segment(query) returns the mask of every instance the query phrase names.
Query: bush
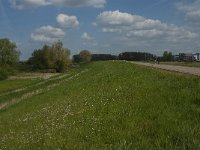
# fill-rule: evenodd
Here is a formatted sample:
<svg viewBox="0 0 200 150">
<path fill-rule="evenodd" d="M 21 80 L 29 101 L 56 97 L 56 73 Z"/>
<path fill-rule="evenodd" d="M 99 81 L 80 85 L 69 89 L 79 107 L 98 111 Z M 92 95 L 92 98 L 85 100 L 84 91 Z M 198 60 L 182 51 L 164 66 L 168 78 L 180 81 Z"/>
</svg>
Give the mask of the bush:
<svg viewBox="0 0 200 150">
<path fill-rule="evenodd" d="M 32 66 L 32 69 L 34 70 L 38 70 L 53 69 L 57 71 L 55 72 L 63 72 L 68 69 L 67 68 L 67 67 L 70 62 L 70 57 L 69 59 L 70 54 L 70 50 L 66 48 L 63 48 L 63 43 L 58 41 L 51 46 L 44 45 L 42 49 L 35 50 L 32 54 L 32 56 L 28 61 L 28 65 Z"/>
<path fill-rule="evenodd" d="M 83 62 L 90 62 L 91 60 L 91 52 L 87 50 L 83 50 L 79 53 L 80 61 Z"/>
<path fill-rule="evenodd" d="M 4 80 L 8 78 L 8 76 L 16 74 L 17 72 L 15 69 L 9 66 L 0 66 L 0 80 Z"/>
<path fill-rule="evenodd" d="M 4 80 L 8 78 L 9 73 L 8 73 L 7 69 L 3 68 L 0 68 L 0 80 Z"/>
</svg>

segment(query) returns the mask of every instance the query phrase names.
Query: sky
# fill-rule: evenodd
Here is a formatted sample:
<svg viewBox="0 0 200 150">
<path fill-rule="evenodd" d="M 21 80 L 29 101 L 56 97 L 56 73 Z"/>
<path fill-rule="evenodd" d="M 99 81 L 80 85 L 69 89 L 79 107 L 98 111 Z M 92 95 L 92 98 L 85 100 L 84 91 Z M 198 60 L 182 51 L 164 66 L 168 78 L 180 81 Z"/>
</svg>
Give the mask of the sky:
<svg viewBox="0 0 200 150">
<path fill-rule="evenodd" d="M 71 55 L 79 53 L 81 50 L 85 49 L 89 50 L 93 53 L 107 53 L 117 55 L 122 52 L 129 51 L 148 52 L 158 55 L 162 55 L 164 51 L 169 51 L 176 55 L 181 52 L 190 53 L 200 52 L 200 0 L 0 0 L 0 38 L 7 38 L 16 43 L 17 47 L 21 52 L 21 60 L 27 60 L 35 49 L 39 49 L 45 44 L 50 45 L 55 42 L 62 41 L 65 48 L 69 48 L 71 52 Z"/>
</svg>

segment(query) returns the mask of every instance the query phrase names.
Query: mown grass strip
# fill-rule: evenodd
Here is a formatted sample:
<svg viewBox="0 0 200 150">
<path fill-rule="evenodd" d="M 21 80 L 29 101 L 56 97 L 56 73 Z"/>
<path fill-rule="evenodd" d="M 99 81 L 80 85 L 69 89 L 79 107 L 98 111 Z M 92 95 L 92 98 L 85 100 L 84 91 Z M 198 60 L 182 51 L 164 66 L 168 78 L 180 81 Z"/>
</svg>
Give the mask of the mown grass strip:
<svg viewBox="0 0 200 150">
<path fill-rule="evenodd" d="M 35 83 L 29 85 L 21 88 L 17 88 L 17 89 L 6 92 L 0 94 L 0 98 L 2 96 L 8 95 L 14 93 L 20 92 L 32 87 L 34 87 L 42 85 L 50 81 L 53 81 L 59 79 L 65 78 L 65 77 L 69 75 L 67 74 L 61 74 L 63 75 L 59 75 L 49 78 L 45 80 L 39 81 Z"/>
<path fill-rule="evenodd" d="M 42 82 L 41 81 L 40 79 L 17 79 L 13 80 L 6 80 L 0 81 L 0 96 L 5 95 L 7 95 L 5 94 L 13 91 L 17 89 L 23 88 L 23 87 L 38 83 L 38 82 Z"/>
<path fill-rule="evenodd" d="M 76 74 L 69 77 L 68 78 L 69 74 L 65 74 L 57 77 L 58 78 L 55 78 L 40 82 L 36 84 L 13 91 L 12 94 L 15 93 L 17 93 L 18 96 L 15 95 L 15 98 L 9 99 L 7 99 L 0 103 L 0 111 L 6 109 L 11 106 L 20 102 L 21 101 L 31 97 L 48 91 L 51 90 L 56 87 L 60 85 L 61 83 L 66 82 L 82 74 L 83 73 L 89 71 L 85 69 L 86 70 L 81 71 L 81 72 Z M 20 93 L 21 91 L 25 91 L 25 93 Z M 8 93 L 11 94 L 11 93 L 12 92 Z M 33 88 L 34 86 L 34 90 Z M 6 95 L 8 95 L 7 93 Z M 5 96 L 4 94 L 3 96 Z M 52 82 L 49 82 L 50 81 Z M 35 89 L 36 88 L 38 89 Z M 30 90 L 27 90 L 28 89 Z"/>
</svg>

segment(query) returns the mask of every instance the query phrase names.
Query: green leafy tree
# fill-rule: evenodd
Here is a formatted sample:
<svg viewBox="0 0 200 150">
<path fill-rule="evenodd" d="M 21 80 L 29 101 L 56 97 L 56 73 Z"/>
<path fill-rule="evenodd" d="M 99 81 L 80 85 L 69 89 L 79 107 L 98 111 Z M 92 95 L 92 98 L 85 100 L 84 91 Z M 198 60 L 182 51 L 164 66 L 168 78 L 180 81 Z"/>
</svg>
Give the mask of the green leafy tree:
<svg viewBox="0 0 200 150">
<path fill-rule="evenodd" d="M 16 65 L 19 61 L 20 52 L 18 50 L 17 52 L 17 47 L 15 43 L 12 42 L 8 39 L 0 39 L 0 65 L 5 66 L 7 65 L 12 66 Z"/>
<path fill-rule="evenodd" d="M 47 67 L 46 62 L 44 55 L 44 53 L 43 49 L 41 50 L 42 49 L 37 49 L 39 50 L 35 50 L 32 54 L 32 57 L 30 58 L 28 62 L 32 65 L 33 69 L 37 69 L 35 70 L 40 69 L 45 69 Z"/>
<path fill-rule="evenodd" d="M 171 52 L 165 51 L 163 54 L 163 60 L 166 61 L 172 61 L 173 60 L 173 56 Z"/>
<path fill-rule="evenodd" d="M 15 43 L 12 42 L 8 39 L 0 39 L 0 80 L 6 79 L 8 76 L 14 74 L 16 72 L 16 68 L 15 68 L 19 62 L 19 59 L 20 53 L 21 52 L 17 51 L 17 47 Z"/>
<path fill-rule="evenodd" d="M 70 50 L 66 48 L 63 48 L 63 46 L 62 42 L 58 41 L 59 42 L 54 43 L 48 50 L 45 54 L 45 55 L 49 69 L 50 68 L 56 69 L 57 72 L 63 72 L 66 68 L 67 70 L 67 67 L 70 61 L 69 57 L 70 55 Z"/>
<path fill-rule="evenodd" d="M 91 61 L 91 56 L 92 56 L 90 51 L 86 50 L 82 50 L 79 54 L 79 55 L 81 62 L 87 62 Z"/>
<path fill-rule="evenodd" d="M 51 47 L 46 45 L 40 50 L 40 49 L 33 52 L 32 56 L 29 60 L 29 62 L 33 67 L 35 69 L 54 69 L 58 72 L 62 72 L 66 70 L 68 65 L 70 61 L 69 57 L 70 55 L 70 50 L 66 48 L 63 48 L 63 46 L 62 42 L 58 41 L 59 42 L 54 43 Z"/>
</svg>

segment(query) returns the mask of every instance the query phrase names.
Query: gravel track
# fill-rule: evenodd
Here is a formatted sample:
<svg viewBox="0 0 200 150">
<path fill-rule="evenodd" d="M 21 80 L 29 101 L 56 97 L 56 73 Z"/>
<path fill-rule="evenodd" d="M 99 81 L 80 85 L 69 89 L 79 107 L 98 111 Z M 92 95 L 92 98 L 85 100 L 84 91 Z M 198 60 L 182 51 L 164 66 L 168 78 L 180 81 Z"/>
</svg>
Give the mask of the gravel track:
<svg viewBox="0 0 200 150">
<path fill-rule="evenodd" d="M 173 71 L 181 73 L 189 74 L 193 75 L 200 76 L 200 68 L 192 67 L 185 67 L 181 66 L 169 65 L 158 64 L 154 64 L 139 62 L 131 62 L 131 63 L 145 66 L 149 67 L 162 69 L 164 70 Z"/>
</svg>

